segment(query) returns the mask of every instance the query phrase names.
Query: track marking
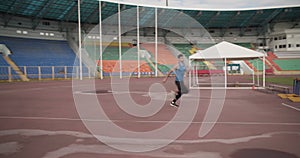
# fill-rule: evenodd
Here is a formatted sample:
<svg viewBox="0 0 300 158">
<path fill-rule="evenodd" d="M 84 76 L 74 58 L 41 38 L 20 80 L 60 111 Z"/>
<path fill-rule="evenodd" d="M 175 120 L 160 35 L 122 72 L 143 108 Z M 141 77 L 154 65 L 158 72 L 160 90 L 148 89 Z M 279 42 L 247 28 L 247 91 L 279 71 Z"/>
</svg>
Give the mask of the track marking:
<svg viewBox="0 0 300 158">
<path fill-rule="evenodd" d="M 0 136 L 18 135 L 25 136 L 29 139 L 32 137 L 41 136 L 49 136 L 64 135 L 76 137 L 82 141 L 88 139 L 93 139 L 96 137 L 102 137 L 111 143 L 128 146 L 141 147 L 145 145 L 150 146 L 155 146 L 170 140 L 168 139 L 156 139 L 134 138 L 112 137 L 100 135 L 94 135 L 87 133 L 76 131 L 51 131 L 36 129 L 14 129 L 10 130 L 4 130 L 0 131 Z M 82 144 L 78 142 L 66 146 L 49 152 L 42 158 L 58 158 L 73 154 L 82 153 L 112 154 L 115 155 L 129 155 L 129 153 L 113 149 L 104 144 L 99 145 L 99 143 L 95 144 Z M 256 135 L 248 135 L 243 137 L 227 138 L 200 139 L 188 140 L 173 140 L 173 142 L 178 144 L 173 144 L 168 145 L 168 148 L 172 148 L 179 147 L 183 144 L 217 143 L 224 144 L 236 144 L 243 143 L 255 140 L 264 139 L 268 138 L 273 139 L 277 135 L 296 135 L 300 136 L 300 132 L 288 131 L 279 131 L 273 132 L 260 134 Z M 208 158 L 221 158 L 221 156 L 217 157 L 219 155 L 218 152 L 214 152 L 200 151 L 189 153 L 189 152 L 177 155 L 173 153 L 168 153 L 163 149 L 161 150 L 156 150 L 151 152 L 139 153 L 133 153 L 137 156 L 141 155 L 144 156 L 152 156 L 174 158 L 182 158 L 186 157 L 195 158 L 203 157 Z M 12 146 L 16 149 L 16 145 Z M 7 145 L 6 143 L 1 145 Z M 184 150 L 181 147 L 180 150 Z"/>
<path fill-rule="evenodd" d="M 19 135 L 31 137 L 34 136 L 42 136 L 67 135 L 72 136 L 83 139 L 87 139 L 97 137 L 102 137 L 108 141 L 112 143 L 116 143 L 126 145 L 132 144 L 155 145 L 163 143 L 170 140 L 171 139 L 165 138 L 161 139 L 137 138 L 139 137 L 134 138 L 122 137 L 114 137 L 103 135 L 95 135 L 88 133 L 77 131 L 68 131 L 62 130 L 56 131 L 52 131 L 37 129 L 11 129 L 9 130 L 1 130 L 0 132 L 0 136 Z M 300 132 L 292 131 L 275 131 L 277 132 L 272 132 L 255 135 L 250 135 L 242 137 L 224 138 L 200 139 L 202 138 L 194 139 L 178 139 L 174 140 L 174 143 L 184 143 L 188 144 L 203 143 L 215 143 L 230 144 L 234 144 L 248 142 L 252 140 L 264 138 L 270 138 L 276 135 L 288 134 L 291 135 L 299 135 L 300 137 Z"/>
<path fill-rule="evenodd" d="M 171 121 L 165 120 L 156 120 L 158 121 L 152 120 L 107 120 L 93 119 L 89 119 L 71 118 L 62 118 L 44 117 L 20 117 L 4 116 L 0 116 L 0 119 L 15 119 L 34 120 L 50 120 L 69 121 L 82 121 L 101 122 L 109 122 L 109 123 L 113 122 L 124 123 L 128 122 L 139 123 L 168 123 Z M 220 124 L 239 125 L 275 125 L 294 126 L 300 126 L 300 123 L 296 123 L 280 122 L 216 122 L 217 123 L 215 124 Z M 216 123 L 214 122 L 208 122 L 194 121 L 193 124 L 209 124 Z M 172 121 L 172 123 L 189 123 L 191 122 L 185 121 Z"/>
<path fill-rule="evenodd" d="M 290 108 L 295 110 L 300 111 L 300 109 L 287 104 L 283 103 L 282 104 L 282 105 Z"/>
</svg>

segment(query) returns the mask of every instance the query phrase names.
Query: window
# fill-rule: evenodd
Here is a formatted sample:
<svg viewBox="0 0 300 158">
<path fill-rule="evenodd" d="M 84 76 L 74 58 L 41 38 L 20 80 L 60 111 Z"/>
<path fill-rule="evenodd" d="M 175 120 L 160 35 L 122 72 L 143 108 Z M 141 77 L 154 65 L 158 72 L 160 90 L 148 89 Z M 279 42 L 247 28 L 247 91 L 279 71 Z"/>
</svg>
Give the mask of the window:
<svg viewBox="0 0 300 158">
<path fill-rule="evenodd" d="M 43 36 L 45 34 L 43 32 L 39 32 L 41 33 L 39 34 Z"/>
<path fill-rule="evenodd" d="M 282 48 L 286 48 L 286 45 L 282 45 Z"/>
<path fill-rule="evenodd" d="M 300 47 L 300 44 L 296 44 L 296 47 Z"/>
<path fill-rule="evenodd" d="M 21 30 L 17 30 L 16 33 L 21 34 L 23 32 Z"/>
<path fill-rule="evenodd" d="M 279 48 L 277 47 L 279 46 L 275 45 L 275 49 Z"/>
<path fill-rule="evenodd" d="M 290 44 L 288 44 L 288 48 L 291 48 L 293 46 Z"/>
<path fill-rule="evenodd" d="M 279 45 L 279 48 L 282 48 L 282 45 Z"/>
<path fill-rule="evenodd" d="M 277 37 L 274 37 L 274 40 L 278 40 Z"/>
<path fill-rule="evenodd" d="M 49 26 L 50 24 L 51 23 L 47 21 L 43 21 L 42 24 L 46 26 Z"/>
<path fill-rule="evenodd" d="M 286 36 L 283 36 L 282 39 L 286 39 Z"/>
</svg>

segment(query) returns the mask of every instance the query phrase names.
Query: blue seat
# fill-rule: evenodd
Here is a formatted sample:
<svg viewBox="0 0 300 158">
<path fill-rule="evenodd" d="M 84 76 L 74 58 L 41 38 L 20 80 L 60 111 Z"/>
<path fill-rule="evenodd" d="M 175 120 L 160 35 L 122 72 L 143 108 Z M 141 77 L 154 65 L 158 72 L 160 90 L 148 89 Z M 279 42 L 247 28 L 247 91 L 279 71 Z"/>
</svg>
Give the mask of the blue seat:
<svg viewBox="0 0 300 158">
<path fill-rule="evenodd" d="M 67 41 L 49 40 L 22 38 L 10 37 L 0 36 L 0 43 L 4 44 L 11 50 L 12 54 L 10 57 L 20 68 L 24 73 L 24 67 L 22 66 L 27 66 L 27 70 L 28 78 L 38 78 L 38 67 L 30 67 L 33 66 L 41 66 L 42 75 L 43 73 L 42 78 L 51 78 L 52 70 L 51 66 L 73 66 L 76 56 L 72 49 L 69 46 Z M 56 72 L 62 72 L 62 70 L 56 70 L 60 68 L 55 68 L 55 76 L 63 76 L 62 73 L 56 74 Z M 0 61 L 0 64 L 3 64 L 3 61 Z M 5 67 L 10 65 L 6 64 Z"/>
</svg>

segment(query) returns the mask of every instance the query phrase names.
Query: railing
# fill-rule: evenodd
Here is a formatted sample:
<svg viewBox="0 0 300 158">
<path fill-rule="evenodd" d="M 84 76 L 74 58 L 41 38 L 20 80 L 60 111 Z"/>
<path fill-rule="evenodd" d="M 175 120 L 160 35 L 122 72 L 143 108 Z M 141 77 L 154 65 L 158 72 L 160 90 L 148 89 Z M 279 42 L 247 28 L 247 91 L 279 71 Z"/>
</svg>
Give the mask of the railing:
<svg viewBox="0 0 300 158">
<path fill-rule="evenodd" d="M 19 68 L 28 79 L 38 80 L 49 79 L 55 80 L 56 79 L 67 79 L 74 78 L 79 79 L 79 66 L 19 66 Z M 8 81 L 10 82 L 16 80 L 21 80 L 21 77 L 9 66 L 0 66 L 0 80 L 3 81 Z M 88 67 L 84 66 L 82 74 L 84 78 L 100 78 L 100 69 L 98 66 L 97 68 L 93 67 Z M 103 72 L 103 76 L 111 77 L 115 76 L 119 76 L 121 74 L 118 72 Z M 153 77 L 156 74 L 153 72 L 140 72 L 141 76 Z M 123 76 L 138 76 L 138 72 L 122 72 Z"/>
<path fill-rule="evenodd" d="M 78 78 L 79 76 L 79 66 L 19 66 L 19 68 L 27 78 L 32 79 L 36 79 L 40 80 L 45 79 L 59 79 Z M 0 80 L 6 80 L 10 81 L 15 80 L 20 80 L 20 76 L 9 66 L 0 66 Z M 96 72 L 94 70 L 92 73 L 92 68 L 83 67 L 83 75 L 90 78 L 94 75 L 91 74 Z"/>
</svg>

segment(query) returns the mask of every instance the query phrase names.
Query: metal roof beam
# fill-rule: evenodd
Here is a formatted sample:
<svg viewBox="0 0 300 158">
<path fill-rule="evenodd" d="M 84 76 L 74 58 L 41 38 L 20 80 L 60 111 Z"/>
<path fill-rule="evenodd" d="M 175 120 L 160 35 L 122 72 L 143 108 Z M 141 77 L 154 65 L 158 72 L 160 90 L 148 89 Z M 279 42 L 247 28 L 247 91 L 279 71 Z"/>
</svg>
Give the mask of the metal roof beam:
<svg viewBox="0 0 300 158">
<path fill-rule="evenodd" d="M 17 1 L 18 0 L 14 0 L 14 2 L 12 3 L 7 11 L 5 16 L 4 17 L 4 27 L 8 27 L 7 26 L 9 22 L 12 18 L 13 16 L 16 12 L 20 6 L 20 5 L 15 6 L 15 5 Z M 13 12 L 13 14 L 8 13 L 13 9 L 14 9 Z"/>
<path fill-rule="evenodd" d="M 63 20 L 68 22 L 70 18 L 71 16 L 72 18 L 72 16 L 77 9 L 77 3 L 75 2 L 73 2 L 73 4 L 70 10 L 66 13 L 62 19 L 65 19 Z"/>
<path fill-rule="evenodd" d="M 215 15 L 213 15 L 213 18 L 212 16 L 206 24 L 205 23 L 205 28 L 209 26 L 209 24 L 211 24 L 217 16 L 218 16 L 222 13 L 219 11 L 218 12 L 217 11 Z"/>
<path fill-rule="evenodd" d="M 51 8 L 47 6 L 49 6 L 55 2 L 53 1 L 57 1 L 55 0 L 47 0 L 43 5 L 40 10 L 37 11 L 36 15 L 32 21 L 33 21 L 32 28 L 34 30 L 35 30 L 37 26 L 38 26 L 40 22 L 44 17 L 45 13 L 47 13 L 47 11 Z"/>
<path fill-rule="evenodd" d="M 46 7 L 48 7 L 48 3 L 49 5 L 50 1 L 54 1 L 52 0 L 49 0 L 45 1 L 41 6 L 40 4 L 40 9 L 36 9 L 34 15 L 36 15 L 32 18 L 37 18 Z"/>
<path fill-rule="evenodd" d="M 255 11 L 254 13 L 244 20 L 240 25 L 240 27 L 244 27 L 245 26 L 253 19 L 255 19 L 253 18 L 257 15 Z"/>
<path fill-rule="evenodd" d="M 277 9 L 270 14 L 265 20 L 265 21 L 261 23 L 261 26 L 265 25 L 271 21 L 283 11 L 283 9 L 281 8 L 279 9 Z"/>
<path fill-rule="evenodd" d="M 91 19 L 93 19 L 95 15 L 98 15 L 99 14 L 98 9 L 99 11 L 99 7 L 97 7 L 90 13 L 91 14 L 87 16 L 86 19 L 82 20 L 85 24 L 85 22 L 90 23 L 91 23 Z"/>
<path fill-rule="evenodd" d="M 236 20 L 234 19 L 240 15 L 240 11 L 238 11 L 235 15 L 234 14 L 226 24 L 224 28 L 224 29 L 221 30 L 221 37 L 223 37 L 229 28 L 229 27 L 233 20 Z"/>
</svg>

